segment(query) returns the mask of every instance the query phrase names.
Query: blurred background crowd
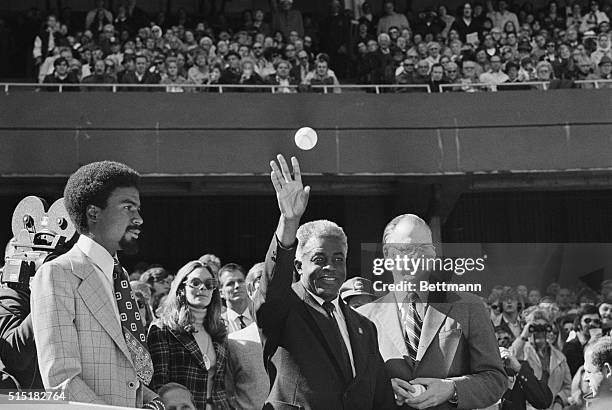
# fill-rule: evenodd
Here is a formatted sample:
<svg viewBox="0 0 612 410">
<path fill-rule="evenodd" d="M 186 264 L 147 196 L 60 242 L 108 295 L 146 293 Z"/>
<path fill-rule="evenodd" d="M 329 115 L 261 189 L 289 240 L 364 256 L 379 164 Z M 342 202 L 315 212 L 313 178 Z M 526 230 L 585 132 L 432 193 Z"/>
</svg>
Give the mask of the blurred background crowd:
<svg viewBox="0 0 612 410">
<path fill-rule="evenodd" d="M 429 85 L 434 93 L 443 84 L 462 84 L 457 90 L 476 91 L 470 84 L 483 83 L 492 86 L 511 82 L 552 81 L 551 87 L 571 88 L 576 80 L 605 80 L 611 78 L 610 1 L 551 1 L 538 7 L 531 1 L 506 0 L 462 3 L 459 7 L 450 7 L 443 2 L 420 9 L 397 10 L 394 1 L 383 1 L 376 9 L 366 0 L 329 1 L 326 9 L 315 14 L 303 12 L 290 0 L 271 0 L 265 9 L 248 9 L 239 14 L 225 12 L 226 1 L 207 2 L 201 11 L 182 9 L 146 13 L 135 0 L 115 1 L 95 0 L 88 12 L 76 12 L 67 7 L 55 11 L 31 8 L 13 16 L 0 17 L 0 78 L 42 83 L 83 84 L 165 84 L 168 92 L 195 91 L 194 85 L 241 84 L 250 85 L 279 85 L 279 92 L 305 91 L 312 85 L 369 84 Z M 391 87 L 387 91 L 405 91 L 411 88 Z"/>
</svg>

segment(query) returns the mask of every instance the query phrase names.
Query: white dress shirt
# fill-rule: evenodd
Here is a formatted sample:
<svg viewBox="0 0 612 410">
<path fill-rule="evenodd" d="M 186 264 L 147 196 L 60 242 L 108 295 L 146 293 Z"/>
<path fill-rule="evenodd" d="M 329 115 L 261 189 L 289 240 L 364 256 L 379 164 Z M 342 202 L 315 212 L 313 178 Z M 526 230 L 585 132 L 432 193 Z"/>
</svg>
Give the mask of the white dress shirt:
<svg viewBox="0 0 612 410">
<path fill-rule="evenodd" d="M 228 328 L 229 333 L 242 329 L 240 323 L 239 317 L 242 315 L 243 316 L 243 320 L 246 326 L 248 326 L 255 321 L 254 320 L 249 310 L 248 306 L 242 313 L 238 313 L 232 309 L 228 307 L 226 313 L 227 314 Z"/>
<path fill-rule="evenodd" d="M 334 317 L 337 323 L 349 355 L 353 378 L 356 374 L 352 350 L 348 330 L 343 313 L 339 305 L 338 297 L 331 301 L 335 309 L 334 313 Z M 307 289 L 307 291 L 315 300 L 319 305 L 323 306 L 324 300 L 318 296 L 314 294 Z"/>
<path fill-rule="evenodd" d="M 118 322 L 120 323 L 118 307 L 114 293 L 113 277 L 114 259 L 105 248 L 87 236 L 85 235 L 80 235 L 76 245 L 87 257 L 94 267 L 96 272 L 99 276 L 104 286 L 104 292 L 115 313 Z"/>
</svg>

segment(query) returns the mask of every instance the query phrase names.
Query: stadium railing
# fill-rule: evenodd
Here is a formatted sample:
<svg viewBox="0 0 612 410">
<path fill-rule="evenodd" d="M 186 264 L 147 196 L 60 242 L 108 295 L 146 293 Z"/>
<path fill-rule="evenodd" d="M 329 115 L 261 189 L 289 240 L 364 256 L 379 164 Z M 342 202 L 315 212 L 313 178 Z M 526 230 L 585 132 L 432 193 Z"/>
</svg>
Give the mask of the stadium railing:
<svg viewBox="0 0 612 410">
<path fill-rule="evenodd" d="M 176 92 L 186 92 L 203 91 L 220 93 L 240 91 L 266 91 L 271 93 L 302 92 L 318 92 L 326 94 L 345 91 L 350 92 L 360 91 L 378 94 L 390 92 L 410 92 L 433 93 L 428 84 L 380 84 L 370 85 L 350 84 L 328 85 L 297 86 L 229 84 L 202 85 L 188 84 L 53 84 L 24 83 L 0 83 L 0 87 L 6 95 L 13 91 L 29 91 L 38 92 L 50 88 L 57 92 L 63 92 L 76 90 L 83 91 L 102 91 L 121 92 L 142 90 L 152 90 L 171 93 Z M 546 90 L 550 88 L 550 82 L 534 81 L 530 82 L 504 83 L 496 85 L 485 83 L 463 83 L 441 84 L 439 89 L 443 92 L 450 92 L 454 91 L 463 92 L 513 90 Z M 612 80 L 577 80 L 572 83 L 574 87 L 595 89 L 604 88 L 612 88 Z"/>
</svg>

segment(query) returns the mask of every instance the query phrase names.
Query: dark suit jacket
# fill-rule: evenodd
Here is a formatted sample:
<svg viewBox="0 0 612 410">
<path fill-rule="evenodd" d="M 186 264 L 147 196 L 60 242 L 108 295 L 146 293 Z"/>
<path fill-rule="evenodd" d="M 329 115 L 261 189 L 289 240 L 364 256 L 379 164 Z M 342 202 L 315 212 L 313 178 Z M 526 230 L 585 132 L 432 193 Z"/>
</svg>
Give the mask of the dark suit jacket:
<svg viewBox="0 0 612 410">
<path fill-rule="evenodd" d="M 521 365 L 520 371 L 516 374 L 515 382 L 512 389 L 508 389 L 502 398 L 501 410 L 525 410 L 527 402 L 537 409 L 545 409 L 550 407 L 553 401 L 552 393 L 546 383 L 537 379 L 532 369 L 527 361 L 519 361 Z"/>
<path fill-rule="evenodd" d="M 154 374 L 150 384 L 151 388 L 156 391 L 166 383 L 175 382 L 183 385 L 192 392 L 196 408 L 201 409 L 205 408 L 206 390 L 208 375 L 203 356 L 192 334 L 175 332 L 166 327 L 159 327 L 155 322 L 149 329 L 147 341 L 154 367 Z M 226 409 L 230 408 L 225 392 L 225 377 L 227 354 L 227 340 L 222 344 L 213 341 L 216 358 L 216 370 L 213 383 L 212 398 L 216 409 Z"/>
<path fill-rule="evenodd" d="M 507 387 L 507 377 L 503 367 L 492 324 L 481 300 L 473 294 L 448 292 L 430 292 L 427 310 L 424 317 L 416 361 L 414 366 L 409 358 L 401 324 L 395 295 L 390 293 L 376 301 L 358 308 L 359 312 L 374 322 L 378 330 L 379 346 L 389 375 L 408 381 L 419 377 L 452 379 L 455 383 L 458 395 L 458 408 L 463 409 L 484 408 L 493 404 L 501 398 Z M 438 410 L 452 409 L 451 403 L 444 403 L 434 408 Z"/>
<path fill-rule="evenodd" d="M 0 388 L 14 390 L 18 387 L 25 389 L 40 389 L 44 388 L 38 367 L 37 355 L 30 313 L 30 292 L 8 288 L 0 288 Z M 16 381 L 20 386 L 14 385 Z"/>
<path fill-rule="evenodd" d="M 378 349 L 376 330 L 371 322 L 355 312 L 340 300 L 340 304 L 349 333 L 356 374 L 354 379 L 348 380 L 343 374 L 339 360 L 333 353 L 337 347 L 332 344 L 330 335 L 322 331 L 328 319 L 324 310 L 305 289 L 300 282 L 292 284 L 295 247 L 286 250 L 277 244 L 274 237 L 266 256 L 266 268 L 260 284 L 260 301 L 256 303 L 258 324 L 262 330 L 264 347 L 264 363 L 270 379 L 271 389 L 265 408 L 272 409 L 375 409 L 379 410 L 395 408 L 395 403 L 391 385 Z"/>
<path fill-rule="evenodd" d="M 147 70 L 144 74 L 142 79 L 140 82 L 135 72 L 130 71 L 124 74 L 121 82 L 127 84 L 159 84 L 161 80 L 160 76 L 156 73 L 152 73 Z M 155 91 L 153 90 L 163 91 L 163 88 L 134 87 L 129 87 L 125 90 L 130 91 L 142 91 L 140 92 L 149 91 Z"/>
</svg>

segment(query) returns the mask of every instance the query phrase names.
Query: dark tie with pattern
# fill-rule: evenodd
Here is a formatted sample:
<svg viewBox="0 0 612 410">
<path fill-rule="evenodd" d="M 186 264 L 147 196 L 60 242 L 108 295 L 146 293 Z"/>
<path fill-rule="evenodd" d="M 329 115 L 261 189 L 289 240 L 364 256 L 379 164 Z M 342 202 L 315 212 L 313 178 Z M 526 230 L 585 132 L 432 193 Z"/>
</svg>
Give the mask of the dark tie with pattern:
<svg viewBox="0 0 612 410">
<path fill-rule="evenodd" d="M 349 353 L 345 342 L 335 317 L 335 307 L 332 302 L 327 301 L 322 304 L 328 315 L 328 319 L 334 330 L 334 336 L 337 341 L 335 348 L 340 350 L 338 351 L 339 356 L 338 359 L 343 369 L 343 371 L 348 380 L 352 380 L 352 368 Z"/>
<path fill-rule="evenodd" d="M 153 366 L 151 358 L 146 345 L 146 334 L 141 319 L 136 300 L 129 284 L 128 278 L 116 257 L 114 258 L 113 279 L 114 291 L 120 317 L 120 322 L 127 346 L 129 350 L 138 376 L 142 382 L 147 385 L 150 383 L 153 373 Z"/>
<path fill-rule="evenodd" d="M 247 326 L 244 320 L 244 315 L 242 315 L 238 316 L 238 317 L 240 325 L 240 328 L 243 329 Z"/>
<path fill-rule="evenodd" d="M 404 329 L 406 345 L 407 346 L 409 355 L 413 362 L 413 364 L 416 360 L 421 332 L 422 324 L 422 320 L 416 309 L 416 305 L 419 301 L 418 296 L 413 292 L 408 295 L 404 300 L 403 305 L 405 314 L 404 315 Z"/>
</svg>

